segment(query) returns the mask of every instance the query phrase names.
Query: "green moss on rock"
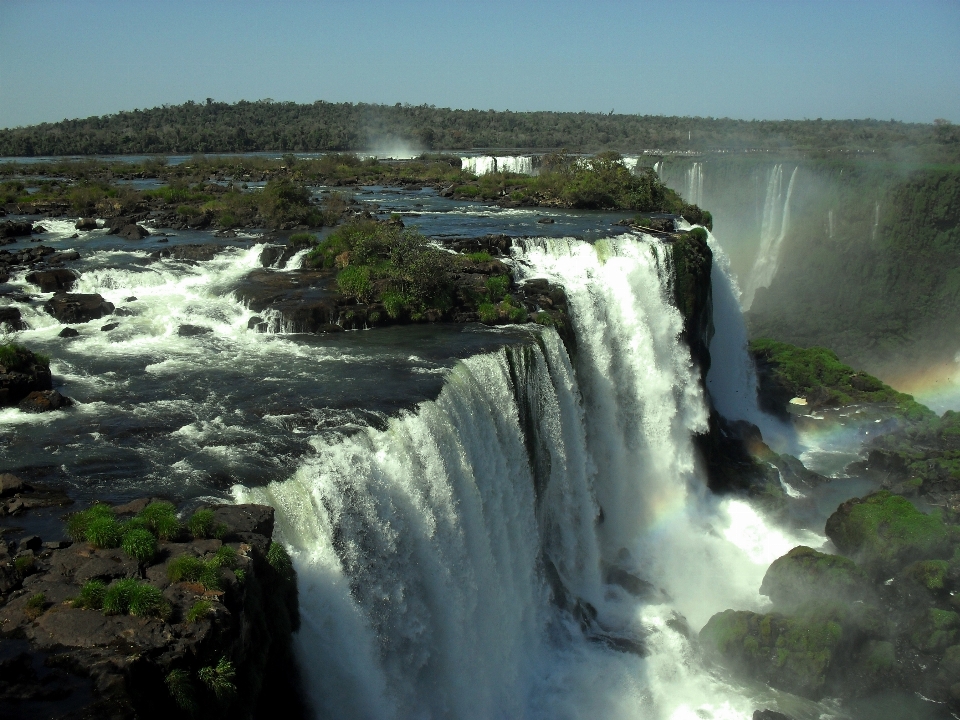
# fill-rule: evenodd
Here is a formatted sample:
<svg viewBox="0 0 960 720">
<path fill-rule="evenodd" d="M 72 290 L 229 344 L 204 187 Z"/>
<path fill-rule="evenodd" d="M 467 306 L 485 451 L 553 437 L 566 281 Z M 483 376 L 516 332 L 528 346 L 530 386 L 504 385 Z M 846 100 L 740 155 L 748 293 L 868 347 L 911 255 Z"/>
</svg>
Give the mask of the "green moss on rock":
<svg viewBox="0 0 960 720">
<path fill-rule="evenodd" d="M 841 556 L 824 554 L 806 546 L 798 546 L 777 560 L 768 569 L 760 588 L 761 594 L 767 595 L 779 609 L 786 610 L 794 609 L 811 600 L 834 600 L 851 601 L 869 596 L 870 590 L 867 576 L 853 561 Z"/>
</svg>

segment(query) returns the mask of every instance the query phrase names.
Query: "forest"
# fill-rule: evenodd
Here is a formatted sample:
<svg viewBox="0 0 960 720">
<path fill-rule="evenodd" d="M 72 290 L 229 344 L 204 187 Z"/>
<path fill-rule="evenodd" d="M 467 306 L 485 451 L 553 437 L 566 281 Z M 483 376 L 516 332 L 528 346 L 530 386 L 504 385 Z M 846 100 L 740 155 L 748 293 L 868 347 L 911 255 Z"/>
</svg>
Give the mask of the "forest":
<svg viewBox="0 0 960 720">
<path fill-rule="evenodd" d="M 0 130 L 0 156 L 99 155 L 172 153 L 179 154 L 270 151 L 287 152 L 362 151 L 402 143 L 417 151 L 486 149 L 539 151 L 565 148 L 579 153 L 612 150 L 629 153 L 651 148 L 666 151 L 767 150 L 894 152 L 906 150 L 929 159 L 948 160 L 960 158 L 960 127 L 941 119 L 929 124 L 874 120 L 785 120 L 777 121 L 574 112 L 524 112 L 448 109 L 425 105 L 314 102 L 310 104 L 264 100 L 229 104 L 208 98 L 204 103 L 194 102 L 121 112 L 117 114 Z"/>
</svg>

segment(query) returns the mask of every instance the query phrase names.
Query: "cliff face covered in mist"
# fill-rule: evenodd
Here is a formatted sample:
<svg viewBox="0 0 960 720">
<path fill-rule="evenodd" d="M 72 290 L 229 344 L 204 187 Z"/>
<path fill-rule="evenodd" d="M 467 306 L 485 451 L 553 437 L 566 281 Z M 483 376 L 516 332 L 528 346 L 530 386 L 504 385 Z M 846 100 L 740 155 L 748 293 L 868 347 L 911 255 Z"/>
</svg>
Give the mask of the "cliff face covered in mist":
<svg viewBox="0 0 960 720">
<path fill-rule="evenodd" d="M 715 233 L 724 245 L 742 289 L 750 335 L 768 337 L 806 347 L 820 345 L 834 349 L 845 361 L 876 374 L 895 374 L 908 365 L 951 362 L 960 348 L 956 324 L 960 309 L 960 170 L 957 166 L 899 162 L 874 157 L 837 155 L 829 158 L 743 156 L 667 161 L 662 173 L 667 183 L 713 211 Z"/>
</svg>

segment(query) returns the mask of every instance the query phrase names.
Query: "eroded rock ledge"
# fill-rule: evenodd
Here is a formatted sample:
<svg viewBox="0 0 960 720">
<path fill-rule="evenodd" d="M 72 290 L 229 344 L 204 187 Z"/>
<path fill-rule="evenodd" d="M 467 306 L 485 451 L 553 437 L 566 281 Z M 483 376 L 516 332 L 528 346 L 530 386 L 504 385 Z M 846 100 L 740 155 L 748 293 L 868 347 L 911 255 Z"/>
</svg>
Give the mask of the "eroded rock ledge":
<svg viewBox="0 0 960 720">
<path fill-rule="evenodd" d="M 254 505 L 212 506 L 195 515 L 187 526 L 164 527 L 150 524 L 151 508 L 171 505 L 145 499 L 114 508 L 96 506 L 107 519 L 100 525 L 122 529 L 122 547 L 101 536 L 88 516 L 88 536 L 95 541 L 45 540 L 35 536 L 0 546 L 0 704 L 19 718 L 165 718 L 191 715 L 238 718 L 303 717 L 289 637 L 299 624 L 296 575 L 283 547 L 272 541 L 275 514 L 271 507 Z M 152 554 L 139 552 L 129 538 L 150 535 L 150 527 L 161 537 Z"/>
</svg>

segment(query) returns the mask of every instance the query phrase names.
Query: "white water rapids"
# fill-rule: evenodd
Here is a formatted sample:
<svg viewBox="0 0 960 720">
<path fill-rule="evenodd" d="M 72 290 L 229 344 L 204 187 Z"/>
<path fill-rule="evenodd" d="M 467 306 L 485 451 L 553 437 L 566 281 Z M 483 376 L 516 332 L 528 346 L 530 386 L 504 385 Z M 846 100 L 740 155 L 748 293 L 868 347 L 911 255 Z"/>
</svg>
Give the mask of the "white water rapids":
<svg viewBox="0 0 960 720">
<path fill-rule="evenodd" d="M 260 489 L 234 488 L 238 500 L 267 502 L 277 507 L 279 528 L 299 571 L 302 627 L 296 638 L 305 687 L 318 718 L 642 718 L 731 720 L 751 717 L 756 707 L 776 707 L 782 699 L 771 690 L 734 686 L 704 670 L 689 638 L 719 609 L 763 607 L 757 589 L 768 564 L 798 543 L 819 544 L 815 536 L 792 538 L 767 525 L 745 502 L 710 497 L 697 473 L 690 434 L 705 429 L 706 405 L 688 349 L 677 339 L 683 321 L 670 300 L 667 248 L 649 237 L 624 236 L 592 245 L 571 239 L 519 241 L 513 257 L 519 275 L 550 278 L 566 288 L 578 342 L 573 363 L 555 331 L 544 331 L 542 342 L 471 357 L 456 365 L 439 396 L 378 429 L 366 428 L 347 438 L 313 440 L 315 451 L 290 479 Z M 604 579 L 612 566 L 652 583 L 643 599 Z M 820 717 L 822 708 L 791 705 L 794 717 Z M 643 645 L 647 656 L 621 650 Z"/>
</svg>

